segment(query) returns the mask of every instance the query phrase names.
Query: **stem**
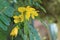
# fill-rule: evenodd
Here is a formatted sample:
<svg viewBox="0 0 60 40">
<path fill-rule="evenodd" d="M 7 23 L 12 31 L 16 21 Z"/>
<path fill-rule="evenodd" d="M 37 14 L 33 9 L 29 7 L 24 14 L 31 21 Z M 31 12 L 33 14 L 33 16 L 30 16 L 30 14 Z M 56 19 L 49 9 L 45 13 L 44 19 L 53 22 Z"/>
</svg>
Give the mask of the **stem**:
<svg viewBox="0 0 60 40">
<path fill-rule="evenodd" d="M 13 40 L 13 36 L 12 35 L 12 40 Z"/>
</svg>

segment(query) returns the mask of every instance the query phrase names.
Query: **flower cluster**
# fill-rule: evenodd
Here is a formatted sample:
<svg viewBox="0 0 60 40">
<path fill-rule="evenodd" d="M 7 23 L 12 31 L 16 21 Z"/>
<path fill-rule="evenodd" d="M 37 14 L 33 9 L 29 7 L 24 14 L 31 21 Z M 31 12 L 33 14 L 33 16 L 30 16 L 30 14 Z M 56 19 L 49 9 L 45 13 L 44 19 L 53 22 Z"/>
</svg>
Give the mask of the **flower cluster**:
<svg viewBox="0 0 60 40">
<path fill-rule="evenodd" d="M 14 16 L 13 18 L 14 18 L 14 21 L 15 23 L 23 22 L 24 21 L 24 17 L 25 17 L 26 20 L 29 20 L 30 19 L 30 17 L 33 19 L 35 18 L 35 16 L 38 16 L 38 11 L 35 10 L 35 9 L 29 6 L 26 7 L 19 7 L 18 10 L 22 14 L 18 16 Z M 24 16 L 25 15 L 25 16 Z"/>
<path fill-rule="evenodd" d="M 23 22 L 25 20 L 23 19 L 29 20 L 31 16 L 32 19 L 35 19 L 35 16 L 38 16 L 38 11 L 37 11 L 33 8 L 29 6 L 25 7 L 19 7 L 18 10 L 21 14 L 20 14 L 17 16 L 13 16 L 14 20 L 14 24 L 15 23 Z M 19 29 L 17 25 L 15 28 L 13 28 L 10 34 L 11 36 L 15 36 L 16 37 L 18 33 L 18 29 Z"/>
</svg>

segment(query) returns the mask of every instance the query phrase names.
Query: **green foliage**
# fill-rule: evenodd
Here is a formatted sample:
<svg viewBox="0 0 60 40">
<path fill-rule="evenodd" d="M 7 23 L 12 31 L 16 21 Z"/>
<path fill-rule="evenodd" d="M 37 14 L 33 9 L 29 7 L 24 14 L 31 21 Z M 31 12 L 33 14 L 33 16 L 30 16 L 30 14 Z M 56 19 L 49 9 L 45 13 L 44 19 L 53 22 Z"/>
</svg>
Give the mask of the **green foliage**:
<svg viewBox="0 0 60 40">
<path fill-rule="evenodd" d="M 8 0 L 0 0 L 0 28 L 1 28 L 5 31 L 7 31 L 7 27 L 9 26 L 11 21 L 10 17 L 12 17 L 13 16 L 14 8 L 13 9 L 10 5 L 7 1 Z M 2 2 L 2 3 L 1 4 L 1 2 Z"/>
<path fill-rule="evenodd" d="M 9 26 L 11 21 L 10 17 L 12 17 L 13 16 L 14 8 L 12 8 L 8 2 L 6 1 L 8 0 L 0 0 L 0 30 L 1 28 L 0 33 L 0 40 L 7 40 L 7 35 L 6 35 L 8 32 L 5 33 L 4 31 L 7 31 L 8 27 Z"/>
<path fill-rule="evenodd" d="M 42 40 L 41 39 L 38 34 L 38 33 L 35 28 L 33 28 L 30 24 L 29 26 L 30 30 L 29 37 L 30 35 L 30 40 L 34 40 L 34 39 L 38 40 Z M 32 37 L 31 38 L 31 36 L 32 36 Z"/>
<path fill-rule="evenodd" d="M 6 34 L 3 33 L 2 35 L 2 32 L 0 32 L 1 36 L 0 34 L 0 40 L 6 40 L 7 37 Z"/>
</svg>

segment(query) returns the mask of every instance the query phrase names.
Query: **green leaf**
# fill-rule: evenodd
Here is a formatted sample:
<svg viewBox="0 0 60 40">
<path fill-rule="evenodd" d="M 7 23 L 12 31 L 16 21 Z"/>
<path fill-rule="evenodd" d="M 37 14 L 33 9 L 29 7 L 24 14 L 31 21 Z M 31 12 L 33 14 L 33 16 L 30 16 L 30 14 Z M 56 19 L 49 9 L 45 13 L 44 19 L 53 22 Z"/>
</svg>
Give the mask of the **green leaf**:
<svg viewBox="0 0 60 40">
<path fill-rule="evenodd" d="M 3 31 L 0 27 L 0 40 L 7 40 L 8 32 L 7 31 Z"/>
<path fill-rule="evenodd" d="M 40 3 L 42 3 L 42 1 L 40 0 L 37 1 Z"/>
<path fill-rule="evenodd" d="M 0 4 L 0 13 L 3 13 L 9 17 L 12 17 L 14 12 L 14 8 L 10 6 L 10 5 L 7 0 L 1 0 L 3 1 L 0 0 L 1 1 Z M 1 4 L 1 2 L 2 2 L 2 3 Z"/>
<path fill-rule="evenodd" d="M 27 35 L 24 35 L 24 40 L 27 40 Z"/>
<path fill-rule="evenodd" d="M 44 12 L 46 13 L 45 7 L 44 9 L 43 6 L 39 5 L 39 6 L 43 11 Z"/>
<path fill-rule="evenodd" d="M 34 37 L 32 33 L 30 31 L 29 36 L 30 40 L 34 40 Z"/>
<path fill-rule="evenodd" d="M 9 4 L 6 0 L 0 0 L 0 11 L 6 7 L 10 5 Z"/>
<path fill-rule="evenodd" d="M 14 8 L 13 8 L 9 6 L 9 8 L 8 6 L 4 12 L 4 14 L 8 16 L 8 17 L 12 17 L 14 13 Z"/>
<path fill-rule="evenodd" d="M 35 2 L 34 4 L 35 6 L 40 8 L 42 11 L 46 13 L 46 12 L 45 8 L 42 8 L 44 7 L 39 4 L 40 3 Z"/>
<path fill-rule="evenodd" d="M 7 31 L 7 27 L 9 26 L 11 21 L 10 17 L 12 17 L 14 13 L 14 9 L 11 5 L 10 7 L 10 3 L 6 0 L 0 0 L 0 24 L 1 22 L 0 27 L 1 28 L 5 31 Z"/>
<path fill-rule="evenodd" d="M 1 28 L 5 31 L 7 31 L 7 26 L 5 25 L 0 21 L 0 28 Z"/>
<path fill-rule="evenodd" d="M 6 34 L 5 34 L 1 32 L 0 33 L 0 40 L 7 40 L 7 38 Z"/>
<path fill-rule="evenodd" d="M 10 21 L 9 20 L 5 15 L 1 14 L 0 15 L 0 19 L 4 24 L 9 25 L 10 25 Z"/>
<path fill-rule="evenodd" d="M 29 0 L 29 4 L 32 5 L 33 4 L 33 0 Z"/>
<path fill-rule="evenodd" d="M 20 28 L 19 33 L 20 37 L 23 39 L 24 39 L 23 35 L 24 37 L 22 30 Z"/>
<path fill-rule="evenodd" d="M 41 40 L 38 34 L 38 33 L 34 27 L 29 24 L 28 24 L 31 32 L 32 32 L 36 40 Z"/>
</svg>

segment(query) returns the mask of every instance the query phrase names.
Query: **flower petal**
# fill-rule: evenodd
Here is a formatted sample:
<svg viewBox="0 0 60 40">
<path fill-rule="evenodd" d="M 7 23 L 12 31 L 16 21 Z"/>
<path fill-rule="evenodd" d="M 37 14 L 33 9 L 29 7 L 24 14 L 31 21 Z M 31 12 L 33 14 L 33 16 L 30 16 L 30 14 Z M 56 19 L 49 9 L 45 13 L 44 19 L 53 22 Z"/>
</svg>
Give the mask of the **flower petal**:
<svg viewBox="0 0 60 40">
<path fill-rule="evenodd" d="M 25 11 L 25 7 L 19 7 L 18 10 L 19 12 L 23 13 Z"/>
</svg>

